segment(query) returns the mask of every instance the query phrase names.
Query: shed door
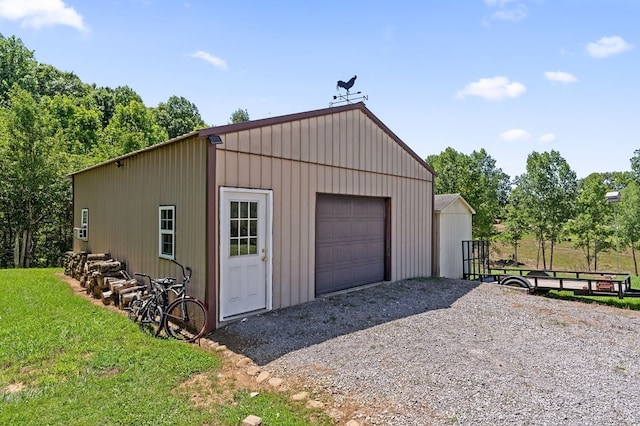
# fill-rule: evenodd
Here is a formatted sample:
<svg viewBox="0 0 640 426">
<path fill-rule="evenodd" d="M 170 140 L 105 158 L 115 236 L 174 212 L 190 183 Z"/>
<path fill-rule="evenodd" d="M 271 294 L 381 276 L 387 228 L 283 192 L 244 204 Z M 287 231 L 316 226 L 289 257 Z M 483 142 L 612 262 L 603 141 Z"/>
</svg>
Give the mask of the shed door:
<svg viewBox="0 0 640 426">
<path fill-rule="evenodd" d="M 385 199 L 381 198 L 318 194 L 316 212 L 316 271 L 315 276 L 316 296 L 385 280 Z"/>
</svg>

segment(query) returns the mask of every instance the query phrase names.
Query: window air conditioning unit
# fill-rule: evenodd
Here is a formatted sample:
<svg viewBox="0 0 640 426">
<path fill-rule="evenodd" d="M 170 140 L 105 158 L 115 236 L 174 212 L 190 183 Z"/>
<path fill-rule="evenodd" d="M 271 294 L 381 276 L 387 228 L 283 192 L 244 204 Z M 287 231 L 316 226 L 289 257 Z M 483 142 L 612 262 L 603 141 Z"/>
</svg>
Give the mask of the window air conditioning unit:
<svg viewBox="0 0 640 426">
<path fill-rule="evenodd" d="M 74 228 L 74 238 L 77 239 L 85 241 L 89 240 L 88 239 L 88 229 L 86 228 Z"/>
</svg>

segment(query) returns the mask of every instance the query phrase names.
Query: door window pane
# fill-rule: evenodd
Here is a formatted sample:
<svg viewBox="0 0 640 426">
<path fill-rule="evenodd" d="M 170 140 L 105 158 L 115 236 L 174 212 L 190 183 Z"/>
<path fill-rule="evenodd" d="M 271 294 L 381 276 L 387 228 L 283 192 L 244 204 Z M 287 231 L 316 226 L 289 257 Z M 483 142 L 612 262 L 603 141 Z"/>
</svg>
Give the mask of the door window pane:
<svg viewBox="0 0 640 426">
<path fill-rule="evenodd" d="M 230 208 L 230 234 L 229 238 L 230 256 L 254 255 L 258 255 L 258 202 L 250 201 L 231 201 Z"/>
</svg>

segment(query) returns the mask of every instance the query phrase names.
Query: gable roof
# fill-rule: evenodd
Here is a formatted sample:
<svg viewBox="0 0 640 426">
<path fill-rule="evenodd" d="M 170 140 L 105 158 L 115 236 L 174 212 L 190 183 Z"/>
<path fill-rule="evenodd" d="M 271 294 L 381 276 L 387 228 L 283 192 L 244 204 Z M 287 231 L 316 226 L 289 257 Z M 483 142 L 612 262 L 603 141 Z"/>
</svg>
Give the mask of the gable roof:
<svg viewBox="0 0 640 426">
<path fill-rule="evenodd" d="M 463 206 L 464 206 L 472 213 L 470 214 L 475 214 L 476 212 L 464 198 L 460 194 L 457 193 L 453 194 L 443 194 L 434 196 L 434 212 L 439 213 L 443 212 L 451 205 L 459 200 Z"/>
<path fill-rule="evenodd" d="M 362 112 L 386 133 L 421 165 L 435 176 L 437 175 L 434 169 L 421 158 L 365 106 L 363 102 L 326 108 L 305 112 L 291 114 L 274 117 L 218 126 L 197 130 L 151 146 L 116 157 L 103 162 L 69 174 L 70 176 L 130 157 L 171 144 L 179 142 L 195 135 L 202 138 L 212 135 L 222 135 L 235 132 L 306 119 L 322 116 L 340 113 L 345 111 L 358 110 Z"/>
</svg>

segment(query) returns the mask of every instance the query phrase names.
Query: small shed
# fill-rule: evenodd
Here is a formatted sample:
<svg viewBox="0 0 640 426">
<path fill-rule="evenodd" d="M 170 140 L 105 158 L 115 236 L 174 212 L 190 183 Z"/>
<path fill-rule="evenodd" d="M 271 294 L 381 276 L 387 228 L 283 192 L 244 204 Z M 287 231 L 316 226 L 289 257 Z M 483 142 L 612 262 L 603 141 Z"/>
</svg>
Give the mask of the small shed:
<svg viewBox="0 0 640 426">
<path fill-rule="evenodd" d="M 463 277 L 462 241 L 472 240 L 472 216 L 476 212 L 460 194 L 443 194 L 434 196 L 434 276 L 458 279 Z"/>
<path fill-rule="evenodd" d="M 74 226 L 78 228 L 73 250 L 106 253 L 126 262 L 130 272 L 142 271 L 154 276 L 175 276 L 175 266 L 169 261 L 175 259 L 193 268 L 194 279 L 188 293 L 206 302 L 213 328 L 235 319 L 278 308 L 300 304 L 328 294 L 378 282 L 432 275 L 433 183 L 435 172 L 363 104 L 359 103 L 199 130 L 73 173 Z"/>
</svg>

